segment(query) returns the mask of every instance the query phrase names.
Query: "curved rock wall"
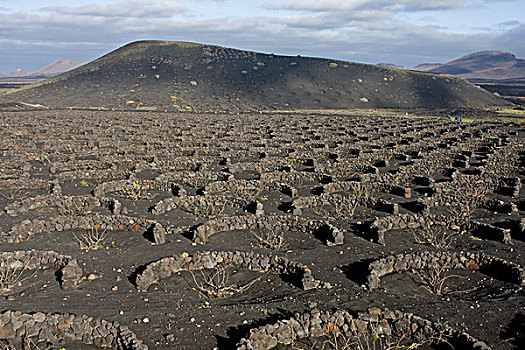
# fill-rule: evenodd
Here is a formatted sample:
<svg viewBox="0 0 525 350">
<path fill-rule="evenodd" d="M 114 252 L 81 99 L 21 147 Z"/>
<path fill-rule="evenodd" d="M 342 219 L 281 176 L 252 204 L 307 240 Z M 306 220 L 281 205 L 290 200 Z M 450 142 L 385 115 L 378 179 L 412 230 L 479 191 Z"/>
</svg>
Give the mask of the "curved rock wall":
<svg viewBox="0 0 525 350">
<path fill-rule="evenodd" d="M 490 256 L 480 252 L 476 253 L 462 252 L 450 252 L 446 251 L 438 252 L 425 251 L 416 253 L 392 255 L 375 261 L 370 264 L 367 273 L 367 287 L 370 289 L 378 288 L 380 283 L 380 278 L 389 274 L 407 271 L 424 269 L 430 267 L 438 267 L 445 266 L 449 269 L 464 269 L 479 270 L 495 278 L 517 284 L 521 286 L 525 286 L 525 269 L 519 265 L 505 260 Z"/>
<path fill-rule="evenodd" d="M 329 284 L 316 280 L 308 267 L 300 263 L 290 261 L 286 258 L 260 254 L 252 252 L 226 251 L 210 251 L 206 252 L 197 252 L 191 255 L 187 253 L 183 253 L 172 257 L 167 257 L 154 262 L 147 265 L 143 271 L 137 274 L 136 281 L 137 290 L 146 291 L 153 284 L 162 279 L 168 278 L 173 274 L 184 270 L 193 271 L 191 270 L 213 269 L 223 265 L 225 267 L 230 266 L 260 272 L 266 272 L 281 275 L 287 275 L 304 290 L 322 287 L 326 288 L 330 288 Z"/>
<path fill-rule="evenodd" d="M 249 337 L 241 339 L 236 350 L 251 350 L 270 349 L 280 345 L 292 345 L 296 341 L 306 338 L 328 337 L 329 341 L 335 337 L 343 342 L 340 346 L 346 344 L 361 344 L 363 349 L 392 348 L 403 339 L 407 349 L 415 348 L 426 343 L 444 343 L 452 345 L 454 349 L 475 350 L 491 350 L 486 344 L 463 332 L 424 319 L 413 315 L 386 309 L 370 308 L 367 313 L 361 313 L 356 317 L 346 310 L 338 310 L 332 312 L 315 309 L 308 313 L 296 314 L 293 318 L 250 330 Z"/>
<path fill-rule="evenodd" d="M 30 314 L 24 313 L 17 311 L 6 311 L 0 314 L 0 339 L 11 340 L 16 341 L 16 339 L 30 338 L 33 342 L 38 343 L 42 341 L 56 342 L 61 341 L 79 341 L 88 345 L 92 344 L 98 347 L 105 348 L 111 348 L 119 350 L 148 350 L 147 346 L 137 339 L 136 335 L 126 327 L 121 325 L 117 322 L 110 322 L 103 320 L 98 320 L 85 315 L 80 316 L 72 314 L 44 313 L 38 312 Z"/>
</svg>

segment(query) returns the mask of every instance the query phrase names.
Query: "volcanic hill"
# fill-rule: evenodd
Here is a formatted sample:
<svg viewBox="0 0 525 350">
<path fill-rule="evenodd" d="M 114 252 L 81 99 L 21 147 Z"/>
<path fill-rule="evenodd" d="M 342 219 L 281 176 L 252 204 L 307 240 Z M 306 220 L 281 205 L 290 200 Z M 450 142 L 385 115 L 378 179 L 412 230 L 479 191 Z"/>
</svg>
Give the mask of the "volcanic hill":
<svg viewBox="0 0 525 350">
<path fill-rule="evenodd" d="M 0 95 L 0 102 L 20 102 L 43 105 L 53 108 L 75 107 L 129 109 L 215 111 L 374 108 L 440 108 L 479 107 L 507 104 L 502 99 L 459 78 L 327 59 L 272 55 L 186 42 L 138 41 L 124 46 L 90 63 L 71 71 L 25 88 Z"/>
<path fill-rule="evenodd" d="M 483 51 L 470 54 L 436 67 L 431 67 L 426 71 L 434 73 L 444 73 L 456 75 L 466 79 L 502 79 L 525 78 L 525 60 L 516 58 L 514 54 L 504 51 Z"/>
</svg>

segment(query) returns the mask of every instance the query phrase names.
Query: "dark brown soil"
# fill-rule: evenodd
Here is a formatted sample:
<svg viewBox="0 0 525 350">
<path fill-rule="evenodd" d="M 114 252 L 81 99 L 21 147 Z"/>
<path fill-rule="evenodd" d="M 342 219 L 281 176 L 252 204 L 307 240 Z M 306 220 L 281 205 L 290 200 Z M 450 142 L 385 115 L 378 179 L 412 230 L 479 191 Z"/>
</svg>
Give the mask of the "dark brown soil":
<svg viewBox="0 0 525 350">
<path fill-rule="evenodd" d="M 80 230 L 41 232 L 18 244 L 0 243 L 1 251 L 40 249 L 57 251 L 77 258 L 86 276 L 93 274 L 97 279 L 83 281 L 75 291 L 62 291 L 52 270 L 40 271 L 0 299 L 0 309 L 28 312 L 63 312 L 88 315 L 126 325 L 152 349 L 233 349 L 240 338 L 248 336 L 249 329 L 290 317 L 293 312 L 305 312 L 314 307 L 325 309 L 345 308 L 358 312 L 374 307 L 397 309 L 460 329 L 485 342 L 494 349 L 519 349 L 524 336 L 525 294 L 520 286 L 491 278 L 478 271 L 453 271 L 442 296 L 431 293 L 412 272 L 383 277 L 380 288 L 370 291 L 364 287 L 363 275 L 369 262 L 389 254 L 436 249 L 431 246 L 416 244 L 411 230 L 393 230 L 385 234 L 385 246 L 363 238 L 358 229 L 362 222 L 390 214 L 360 205 L 353 216 L 332 221 L 334 225 L 346 231 L 344 244 L 332 247 L 308 232 L 284 231 L 285 244 L 278 252 L 262 248 L 248 229 L 217 233 L 203 246 L 182 235 L 168 235 L 166 244 L 154 244 L 144 232 L 110 231 L 99 250 L 82 251 L 73 236 L 84 233 Z M 395 153 L 409 154 L 418 150 L 422 158 L 412 160 L 419 164 L 427 161 L 432 163 L 430 177 L 445 178 L 433 157 L 439 156 L 431 147 L 443 142 L 448 144 L 439 153 L 451 163 L 457 153 L 470 150 L 479 155 L 487 140 L 506 140 L 493 151 L 502 157 L 500 178 L 517 177 L 524 181 L 523 156 L 525 130 L 522 125 L 509 123 L 477 123 L 456 125 L 443 118 L 361 117 L 308 114 L 245 114 L 241 115 L 66 111 L 2 112 L 0 116 L 0 206 L 49 193 L 47 187 L 35 188 L 39 181 L 59 181 L 63 195 L 89 195 L 101 183 L 129 178 L 139 181 L 184 172 L 174 165 L 177 159 L 206 165 L 192 173 L 220 173 L 236 164 L 275 165 L 276 173 L 294 173 L 330 176 L 334 184 L 364 173 L 360 165 L 370 165 Z M 310 267 L 315 278 L 331 284 L 333 289 L 302 290 L 281 276 L 241 270 L 229 270 L 229 282 L 241 286 L 256 281 L 245 291 L 220 299 L 207 297 L 196 290 L 202 273 L 183 271 L 150 287 L 147 292 L 139 292 L 134 285 L 135 274 L 148 263 L 172 255 L 206 250 L 249 251 L 282 256 Z M 467 232 L 455 236 L 448 250 L 481 252 L 525 266 L 525 240 L 523 232 L 516 229 L 511 245 L 493 240 L 482 240 Z M 174 196 L 170 191 L 151 190 L 149 199 L 133 200 L 108 192 L 107 198 L 118 198 L 131 216 L 155 220 L 166 226 L 188 226 L 209 220 L 178 209 L 156 216 L 148 210 L 159 201 Z M 523 188 L 515 198 L 489 192 L 485 199 L 497 199 L 518 206 L 512 213 L 497 213 L 480 205 L 470 219 L 490 223 L 517 222 L 525 216 Z M 57 217 L 57 209 L 53 206 L 33 209 L 13 217 L 4 212 L 0 217 L 0 231 L 8 233 L 12 226 L 28 219 Z M 286 204 L 295 199 L 278 191 L 265 190 L 258 195 L 266 215 L 285 214 Z M 410 162 L 395 160 L 387 167 L 379 167 L 378 182 L 391 171 L 410 182 L 414 174 L 402 175 Z M 425 197 L 425 191 L 413 191 L 410 200 L 378 188 L 373 194 L 397 204 Z M 316 189 L 327 179 L 296 184 L 299 197 L 316 196 Z M 265 171 L 234 171 L 235 178 L 259 178 Z M 233 216 L 247 215 L 242 208 L 227 207 L 222 215 Z M 319 220 L 319 211 L 304 209 L 301 216 Z M 199 192 L 199 188 L 182 183 L 189 196 Z M 92 213 L 113 214 L 103 206 L 92 209 Z M 78 344 L 64 344 L 66 349 L 89 349 Z M 447 211 L 438 205 L 431 212 L 439 213 Z M 354 148 L 362 149 L 359 156 L 351 155 Z M 419 185 L 409 182 L 403 185 L 417 189 Z M 307 159 L 314 159 L 315 166 L 305 165 Z M 401 206 L 400 213 L 412 213 Z M 521 152 L 504 152 L 521 148 Z"/>
</svg>

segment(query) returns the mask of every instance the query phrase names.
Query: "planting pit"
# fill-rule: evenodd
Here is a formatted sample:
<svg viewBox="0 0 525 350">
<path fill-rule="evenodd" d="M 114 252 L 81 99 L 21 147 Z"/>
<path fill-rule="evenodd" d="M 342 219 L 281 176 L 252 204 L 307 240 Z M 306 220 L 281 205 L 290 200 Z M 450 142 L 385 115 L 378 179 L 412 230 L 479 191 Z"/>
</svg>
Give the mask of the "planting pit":
<svg viewBox="0 0 525 350">
<path fill-rule="evenodd" d="M 176 256 L 164 258 L 158 261 L 148 264 L 136 272 L 136 278 L 135 283 L 138 290 L 145 292 L 153 284 L 162 279 L 170 277 L 173 274 L 185 270 L 192 271 L 196 270 L 215 269 L 220 270 L 228 267 L 245 269 L 258 272 L 263 272 L 281 275 L 293 284 L 305 290 L 316 288 L 330 288 L 329 284 L 314 279 L 309 268 L 299 263 L 292 262 L 285 258 L 276 257 L 271 255 L 264 255 L 251 252 L 215 252 L 198 252 L 192 255 L 185 253 Z"/>
</svg>

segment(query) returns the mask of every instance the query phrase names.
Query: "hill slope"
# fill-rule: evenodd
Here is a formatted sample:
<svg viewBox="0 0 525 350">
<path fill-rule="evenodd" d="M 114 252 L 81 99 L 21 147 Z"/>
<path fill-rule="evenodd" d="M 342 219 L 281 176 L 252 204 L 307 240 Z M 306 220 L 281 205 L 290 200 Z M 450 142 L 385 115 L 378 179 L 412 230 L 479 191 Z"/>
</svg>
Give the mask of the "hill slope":
<svg viewBox="0 0 525 350">
<path fill-rule="evenodd" d="M 442 65 L 428 71 L 434 73 L 444 73 L 457 75 L 463 78 L 474 79 L 505 79 L 525 77 L 525 60 L 516 58 L 513 54 L 503 51 L 485 51 L 470 54 Z"/>
<path fill-rule="evenodd" d="M 501 99 L 456 77 L 385 68 L 375 66 L 322 59 L 271 55 L 192 43 L 176 42 L 141 41 L 129 44 L 79 68 L 24 89 L 0 96 L 0 102 L 14 102 L 18 101 L 55 107 L 98 107 L 134 109 L 138 107 L 165 110 L 189 110 L 208 111 L 290 109 L 400 108 L 426 108 L 475 107 L 506 104 Z"/>
</svg>

